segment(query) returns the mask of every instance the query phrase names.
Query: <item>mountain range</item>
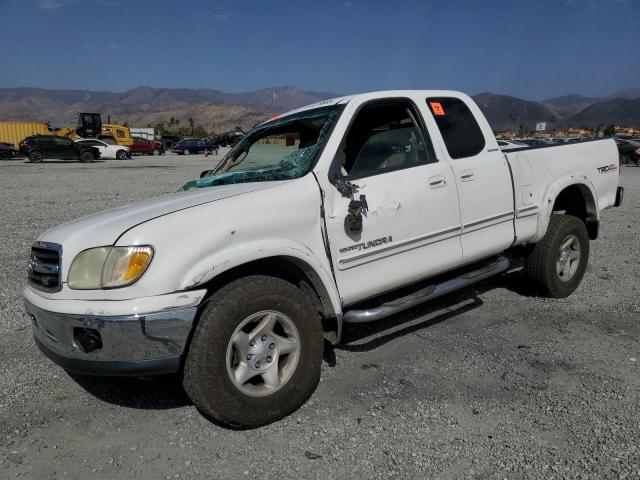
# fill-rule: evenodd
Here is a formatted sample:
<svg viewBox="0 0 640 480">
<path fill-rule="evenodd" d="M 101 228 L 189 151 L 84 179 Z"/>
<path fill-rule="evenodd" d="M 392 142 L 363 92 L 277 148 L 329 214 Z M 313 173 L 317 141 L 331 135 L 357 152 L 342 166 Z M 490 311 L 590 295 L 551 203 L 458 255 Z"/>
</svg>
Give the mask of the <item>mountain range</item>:
<svg viewBox="0 0 640 480">
<path fill-rule="evenodd" d="M 189 117 L 208 131 L 226 131 L 237 125 L 247 129 L 277 113 L 341 95 L 332 93 L 307 91 L 296 87 L 274 87 L 243 93 L 228 93 L 211 89 L 172 89 L 143 86 L 122 93 L 76 90 L 53 90 L 34 88 L 0 88 L 0 121 L 45 121 L 56 127 L 74 125 L 78 111 L 95 111 L 103 113 L 103 123 L 110 117 L 112 122 L 127 123 L 132 126 L 156 125 L 161 122 L 167 126 L 171 117 L 178 120 L 180 126 L 187 126 Z M 492 93 L 483 93 L 473 96 L 495 130 L 503 130 L 522 125 L 530 129 L 538 122 L 546 122 L 550 128 L 606 125 L 611 123 L 622 126 L 640 126 L 640 88 L 622 91 L 600 98 L 572 94 L 538 102 Z"/>
</svg>

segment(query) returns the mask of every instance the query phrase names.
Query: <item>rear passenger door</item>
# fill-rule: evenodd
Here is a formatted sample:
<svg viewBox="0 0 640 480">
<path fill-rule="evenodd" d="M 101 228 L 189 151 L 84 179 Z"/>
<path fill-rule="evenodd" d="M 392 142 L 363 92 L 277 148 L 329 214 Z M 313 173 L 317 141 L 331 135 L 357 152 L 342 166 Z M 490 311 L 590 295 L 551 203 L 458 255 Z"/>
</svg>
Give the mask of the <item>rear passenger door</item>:
<svg viewBox="0 0 640 480">
<path fill-rule="evenodd" d="M 462 224 L 462 247 L 464 264 L 502 252 L 514 242 L 514 209 L 513 186 L 509 167 L 505 156 L 499 148 L 488 124 L 477 106 L 460 98 L 452 97 L 435 97 L 426 99 L 427 106 L 437 126 L 443 146 L 443 153 L 448 156 L 458 189 Z"/>
<path fill-rule="evenodd" d="M 37 150 L 38 150 L 42 153 L 44 158 L 56 158 L 56 146 L 53 142 L 53 137 L 35 137 L 34 141 L 36 145 Z"/>
</svg>

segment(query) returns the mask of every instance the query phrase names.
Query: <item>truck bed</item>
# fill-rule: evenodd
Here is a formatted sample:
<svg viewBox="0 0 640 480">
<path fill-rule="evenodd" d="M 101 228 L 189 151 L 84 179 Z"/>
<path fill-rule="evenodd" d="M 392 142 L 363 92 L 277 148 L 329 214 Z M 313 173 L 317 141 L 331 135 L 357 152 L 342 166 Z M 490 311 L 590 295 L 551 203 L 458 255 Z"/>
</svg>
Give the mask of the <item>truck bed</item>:
<svg viewBox="0 0 640 480">
<path fill-rule="evenodd" d="M 546 223 L 553 209 L 553 199 L 568 185 L 575 184 L 588 196 L 592 198 L 593 204 L 587 207 L 595 218 L 599 218 L 599 212 L 614 205 L 619 178 L 618 152 L 614 141 L 610 139 L 600 139 L 562 145 L 538 146 L 504 153 L 512 173 L 514 188 L 515 231 L 517 243 L 539 240 L 546 230 Z"/>
</svg>

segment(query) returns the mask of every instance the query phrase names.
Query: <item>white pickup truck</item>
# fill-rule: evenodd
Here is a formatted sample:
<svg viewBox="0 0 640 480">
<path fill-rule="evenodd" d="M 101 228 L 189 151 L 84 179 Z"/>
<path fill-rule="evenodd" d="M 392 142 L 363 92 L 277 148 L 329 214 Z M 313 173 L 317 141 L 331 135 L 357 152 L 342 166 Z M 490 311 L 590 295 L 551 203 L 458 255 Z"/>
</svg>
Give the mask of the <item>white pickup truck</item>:
<svg viewBox="0 0 640 480">
<path fill-rule="evenodd" d="M 271 422 L 294 411 L 312 394 L 319 380 L 325 339 L 339 343 L 343 324 L 374 321 L 505 270 L 518 257 L 528 280 L 549 297 L 566 297 L 578 287 L 588 262 L 589 240 L 597 237 L 602 210 L 622 203 L 617 150 L 612 139 L 502 152 L 484 116 L 469 96 L 453 91 L 384 91 L 328 100 L 275 117 L 252 130 L 214 167 L 172 194 L 80 219 L 45 232 L 33 244 L 24 296 L 36 343 L 47 356 L 70 372 L 95 375 L 142 375 L 181 372 L 186 392 L 200 411 L 224 425 L 251 427 Z"/>
</svg>

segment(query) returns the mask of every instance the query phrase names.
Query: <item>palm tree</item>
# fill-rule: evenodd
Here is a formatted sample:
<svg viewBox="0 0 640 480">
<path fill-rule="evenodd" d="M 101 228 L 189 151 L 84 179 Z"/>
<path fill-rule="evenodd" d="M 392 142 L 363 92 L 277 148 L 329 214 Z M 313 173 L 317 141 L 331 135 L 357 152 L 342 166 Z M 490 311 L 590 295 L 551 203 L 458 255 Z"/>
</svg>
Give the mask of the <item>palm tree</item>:
<svg viewBox="0 0 640 480">
<path fill-rule="evenodd" d="M 188 120 L 191 130 L 191 136 L 195 135 L 194 134 L 194 130 L 195 122 L 193 118 L 191 117 L 189 117 Z"/>
</svg>

